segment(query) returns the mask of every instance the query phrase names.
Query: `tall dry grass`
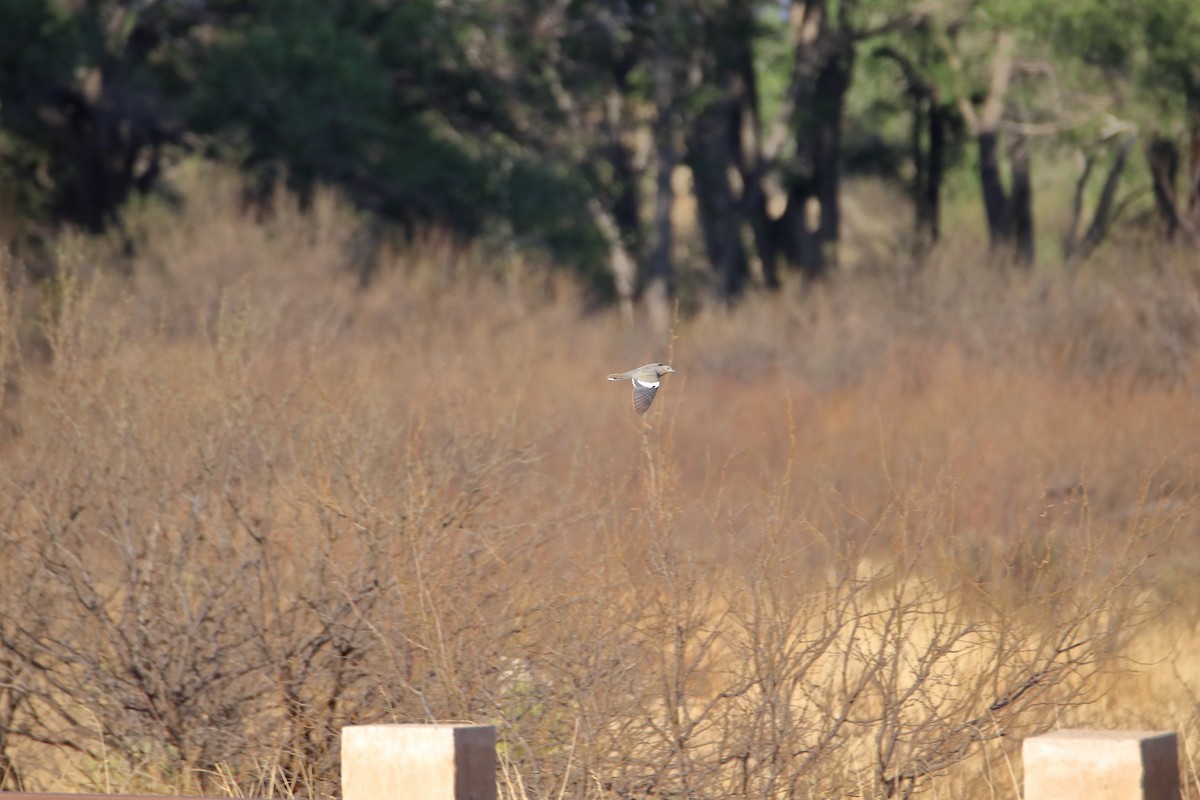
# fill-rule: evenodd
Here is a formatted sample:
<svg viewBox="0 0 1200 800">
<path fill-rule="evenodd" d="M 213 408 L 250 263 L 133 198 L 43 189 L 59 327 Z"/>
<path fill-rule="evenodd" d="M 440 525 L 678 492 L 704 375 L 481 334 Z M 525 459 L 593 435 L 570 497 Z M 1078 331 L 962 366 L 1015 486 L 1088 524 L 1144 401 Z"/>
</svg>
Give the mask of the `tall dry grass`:
<svg viewBox="0 0 1200 800">
<path fill-rule="evenodd" d="M 525 797 L 943 795 L 1016 796 L 1019 737 L 1058 724 L 1180 729 L 1189 796 L 1196 796 L 1200 659 L 1197 655 L 1196 379 L 1200 273 L 1185 254 L 1113 251 L 1079 275 L 999 271 L 967 245 L 949 242 L 923 270 L 868 264 L 846 280 L 750 299 L 733 313 L 707 307 L 678 320 L 668 341 L 602 313 L 588 313 L 569 278 L 541 266 L 434 235 L 384 250 L 367 286 L 355 266 L 358 218 L 331 194 L 302 211 L 280 195 L 266 220 L 241 213 L 236 180 L 197 171 L 182 215 L 148 204 L 126 220 L 139 249 L 131 264 L 103 241 L 64 237 L 54 280 L 27 284 L 12 264 L 0 314 L 0 509 L 4 555 L 0 580 L 0 758 L 10 786 L 336 795 L 337 731 L 342 724 L 388 720 L 475 720 L 500 726 L 507 792 Z M 645 423 L 632 415 L 627 388 L 603 381 L 607 373 L 659 358 L 675 365 Z"/>
</svg>

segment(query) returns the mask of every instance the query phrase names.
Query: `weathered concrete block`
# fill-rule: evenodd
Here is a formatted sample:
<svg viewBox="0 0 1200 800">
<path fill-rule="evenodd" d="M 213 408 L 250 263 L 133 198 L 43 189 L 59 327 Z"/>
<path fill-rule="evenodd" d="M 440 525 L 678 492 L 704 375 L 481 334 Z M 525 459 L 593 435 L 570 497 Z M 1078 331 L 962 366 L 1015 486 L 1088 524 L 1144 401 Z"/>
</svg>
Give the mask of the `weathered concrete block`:
<svg viewBox="0 0 1200 800">
<path fill-rule="evenodd" d="M 1023 742 L 1024 800 L 1180 800 L 1180 787 L 1176 733 L 1167 731 L 1122 731 L 1060 730 L 1027 739 Z"/>
<path fill-rule="evenodd" d="M 494 726 L 458 725 L 386 725 L 347 726 L 342 729 L 341 759 L 342 800 L 496 800 L 496 735 Z"/>
</svg>

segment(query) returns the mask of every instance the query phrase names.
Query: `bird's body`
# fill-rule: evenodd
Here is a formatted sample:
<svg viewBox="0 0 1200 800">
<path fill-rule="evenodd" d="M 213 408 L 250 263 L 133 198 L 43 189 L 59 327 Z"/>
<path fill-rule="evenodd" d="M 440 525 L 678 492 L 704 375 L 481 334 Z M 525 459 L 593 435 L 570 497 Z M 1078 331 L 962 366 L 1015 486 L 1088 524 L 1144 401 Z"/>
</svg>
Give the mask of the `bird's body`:
<svg viewBox="0 0 1200 800">
<path fill-rule="evenodd" d="M 640 415 L 645 413 L 650 406 L 660 385 L 663 374 L 676 372 L 671 366 L 655 362 L 642 366 L 624 373 L 609 374 L 608 381 L 631 380 L 633 387 L 633 403 L 635 411 Z"/>
</svg>

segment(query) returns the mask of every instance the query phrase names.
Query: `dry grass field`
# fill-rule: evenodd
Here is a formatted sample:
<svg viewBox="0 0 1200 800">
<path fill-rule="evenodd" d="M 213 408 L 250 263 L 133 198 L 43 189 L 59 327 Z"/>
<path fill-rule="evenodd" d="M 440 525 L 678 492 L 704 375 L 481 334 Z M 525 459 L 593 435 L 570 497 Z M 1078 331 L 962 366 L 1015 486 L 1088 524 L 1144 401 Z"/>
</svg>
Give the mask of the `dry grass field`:
<svg viewBox="0 0 1200 800">
<path fill-rule="evenodd" d="M 0 314 L 0 766 L 29 789 L 335 796 L 337 728 L 356 722 L 473 720 L 499 726 L 507 797 L 1017 797 L 1020 737 L 1059 725 L 1179 730 L 1188 798 L 1200 797 L 1200 402 L 1200 269 L 1193 254 L 1127 248 L 1103 254 L 1073 277 L 1048 269 L 1013 274 L 952 240 L 919 272 L 888 262 L 858 267 L 850 278 L 681 315 L 667 340 L 587 307 L 568 275 L 433 234 L 384 253 L 367 286 L 351 266 L 357 219 L 336 197 L 320 194 L 306 212 L 281 199 L 269 220 L 242 213 L 232 179 L 197 176 L 182 217 L 150 204 L 126 220 L 139 248 L 132 267 L 107 242 L 63 237 L 55 278 L 32 284 L 11 268 Z M 675 365 L 644 422 L 632 413 L 628 387 L 604 376 L 655 359 Z"/>
</svg>

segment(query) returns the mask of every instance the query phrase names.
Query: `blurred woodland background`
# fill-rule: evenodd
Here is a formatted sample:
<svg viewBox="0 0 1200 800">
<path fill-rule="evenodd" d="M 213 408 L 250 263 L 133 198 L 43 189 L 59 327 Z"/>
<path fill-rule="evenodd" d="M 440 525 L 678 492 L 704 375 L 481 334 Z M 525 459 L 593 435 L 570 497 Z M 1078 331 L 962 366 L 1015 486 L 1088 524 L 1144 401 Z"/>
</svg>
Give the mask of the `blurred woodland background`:
<svg viewBox="0 0 1200 800">
<path fill-rule="evenodd" d="M 248 177 L 245 204 L 264 214 L 279 183 L 307 204 L 317 186 L 334 186 L 367 215 L 359 267 L 369 278 L 380 237 L 408 236 L 428 226 L 525 250 L 539 250 L 626 306 L 639 293 L 663 316 L 682 260 L 707 263 L 711 291 L 730 303 L 752 285 L 778 289 L 785 269 L 819 280 L 840 266 L 845 235 L 843 185 L 849 177 L 872 176 L 898 193 L 889 218 L 907 221 L 892 267 L 913 268 L 948 229 L 984 235 L 993 251 L 1018 264 L 1060 259 L 1076 265 L 1108 239 L 1141 235 L 1196 245 L 1200 171 L 1200 14 L 1189 1 L 1040 3 L 1017 0 L 849 0 L 845 2 L 508 2 L 233 0 L 128 3 L 4 0 L 0 53 L 0 190 L 10 241 L 24 259 L 35 263 L 62 225 L 94 233 L 122 227 L 122 211 L 142 197 L 173 198 L 170 169 L 186 159 L 203 158 L 232 166 Z M 703 254 L 678 253 L 673 209 L 686 197 L 699 228 Z"/>
<path fill-rule="evenodd" d="M 335 798 L 340 725 L 386 721 L 475 721 L 499 726 L 504 798 L 1019 797 L 1021 737 L 1064 725 L 1179 730 L 1186 799 L 1200 797 L 1200 411 L 1200 5 L 1190 0 L 899 0 L 590 2 L 586 0 L 0 0 L 0 780 L 0 788 Z M 654 359 L 675 365 L 644 424 L 606 375 Z"/>
</svg>

